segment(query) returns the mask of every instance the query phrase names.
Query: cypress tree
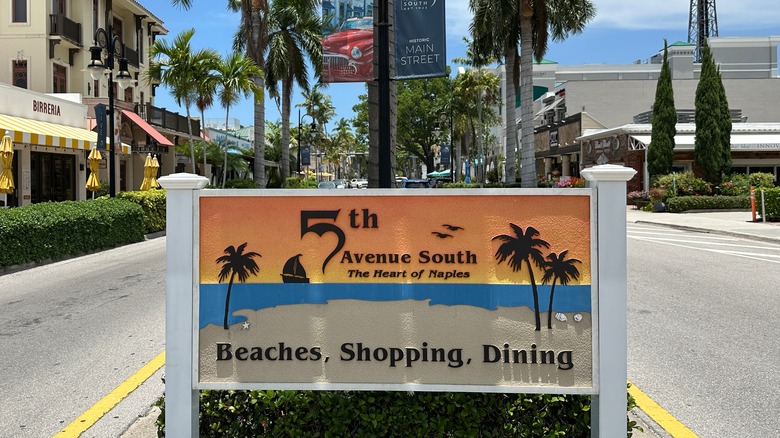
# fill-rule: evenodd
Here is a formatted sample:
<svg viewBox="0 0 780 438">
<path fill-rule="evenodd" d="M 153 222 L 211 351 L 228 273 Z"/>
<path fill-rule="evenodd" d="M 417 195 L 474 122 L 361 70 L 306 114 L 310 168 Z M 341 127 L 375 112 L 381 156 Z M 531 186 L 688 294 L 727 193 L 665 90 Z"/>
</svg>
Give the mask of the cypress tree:
<svg viewBox="0 0 780 438">
<path fill-rule="evenodd" d="M 652 113 L 652 122 L 651 141 L 647 151 L 648 169 L 650 177 L 669 173 L 673 163 L 673 153 L 675 145 L 675 140 L 677 116 L 674 100 L 674 96 L 671 73 L 668 61 L 668 44 L 664 39 L 664 49 L 663 62 L 657 85 Z"/>
<path fill-rule="evenodd" d="M 713 184 L 719 184 L 723 160 L 720 108 L 721 108 L 718 89 L 718 73 L 715 67 L 710 50 L 705 40 L 702 46 L 702 61 L 701 72 L 695 95 L 695 123 L 696 127 L 694 161 L 703 173 L 704 179 Z"/>
<path fill-rule="evenodd" d="M 720 126 L 722 138 L 721 141 L 722 154 L 721 175 L 731 174 L 732 159 L 731 161 L 731 148 L 730 139 L 732 128 L 732 123 L 726 91 L 722 81 L 722 77 L 720 72 L 720 68 L 718 66 L 717 75 L 718 90 L 720 102 L 720 109 L 719 113 L 721 120 Z"/>
</svg>

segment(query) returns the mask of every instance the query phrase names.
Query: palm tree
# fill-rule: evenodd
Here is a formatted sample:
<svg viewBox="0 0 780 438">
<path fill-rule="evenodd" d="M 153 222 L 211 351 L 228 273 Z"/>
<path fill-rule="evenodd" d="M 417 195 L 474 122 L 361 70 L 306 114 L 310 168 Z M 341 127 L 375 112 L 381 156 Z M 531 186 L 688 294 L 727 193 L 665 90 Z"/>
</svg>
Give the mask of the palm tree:
<svg viewBox="0 0 780 438">
<path fill-rule="evenodd" d="M 504 59 L 506 67 L 506 105 L 507 179 L 514 182 L 515 160 L 516 117 L 515 108 L 516 90 L 519 82 L 521 92 L 522 172 L 521 178 L 523 187 L 537 187 L 533 129 L 533 58 L 540 62 L 547 51 L 549 35 L 555 41 L 562 41 L 572 34 L 581 33 L 588 22 L 595 17 L 596 8 L 590 0 L 492 0 L 470 0 L 470 7 L 474 13 L 471 31 L 477 46 L 484 50 L 492 50 L 495 55 Z M 518 64 L 517 51 L 518 42 L 521 46 Z"/>
<path fill-rule="evenodd" d="M 201 79 L 210 72 L 217 62 L 219 56 L 215 51 L 210 49 L 192 50 L 190 42 L 194 34 L 194 28 L 182 32 L 176 36 L 171 45 L 164 39 L 157 40 L 150 48 L 150 54 L 152 58 L 149 69 L 145 73 L 147 83 L 158 81 L 169 88 L 177 104 L 185 106 L 190 146 L 190 159 L 193 166 L 193 171 L 196 172 L 196 163 L 194 155 L 194 143 L 191 120 L 190 108 L 197 99 L 198 93 L 198 85 Z"/>
<path fill-rule="evenodd" d="M 205 110 L 209 108 L 213 105 L 214 95 L 216 91 L 215 88 L 215 82 L 214 80 L 215 76 L 211 74 L 207 74 L 198 82 L 197 91 L 197 98 L 195 104 L 201 114 L 201 131 L 205 133 Z M 204 174 L 207 164 L 206 157 L 204 154 L 203 160 L 204 158 L 203 164 Z"/>
<path fill-rule="evenodd" d="M 289 153 L 291 100 L 293 85 L 297 83 L 302 89 L 308 89 L 309 83 L 306 61 L 308 58 L 315 67 L 315 76 L 319 76 L 321 69 L 321 22 L 316 8 L 318 3 L 314 0 L 275 0 L 272 4 L 269 17 L 268 55 L 266 60 L 267 74 L 267 86 L 273 95 L 278 96 L 277 101 L 281 100 L 282 138 L 281 146 L 282 150 L 280 168 L 282 183 L 289 177 L 290 169 Z"/>
<path fill-rule="evenodd" d="M 216 70 L 216 77 L 215 81 L 217 86 L 219 99 L 221 104 L 226 109 L 226 122 L 225 126 L 227 131 L 230 107 L 238 102 L 242 97 L 247 98 L 252 94 L 256 98 L 262 95 L 263 90 L 256 90 L 253 78 L 259 75 L 262 75 L 262 71 L 254 64 L 252 60 L 237 52 L 233 52 L 218 64 Z M 228 145 L 226 142 L 224 150 L 224 162 L 228 163 Z M 227 171 L 223 171 L 222 185 L 224 189 Z"/>
<path fill-rule="evenodd" d="M 314 119 L 317 126 L 322 127 L 326 126 L 335 115 L 335 108 L 332 103 L 332 99 L 329 95 L 322 92 L 320 82 L 309 89 L 305 88 L 302 91 L 303 102 L 295 106 L 304 108 L 306 113 L 311 115 Z"/>
<path fill-rule="evenodd" d="M 521 270 L 523 262 L 526 264 L 529 275 L 533 293 L 535 317 L 536 331 L 541 331 L 541 326 L 538 293 L 533 271 L 532 263 L 538 267 L 542 267 L 544 263 L 544 259 L 540 247 L 549 248 L 549 243 L 544 240 L 538 239 L 539 233 L 535 228 L 529 226 L 524 230 L 520 226 L 510 223 L 510 226 L 513 230 L 516 236 L 504 235 L 495 236 L 492 240 L 499 240 L 504 242 L 499 247 L 495 255 L 499 264 L 503 263 L 506 259 L 508 265 L 516 272 Z"/>
<path fill-rule="evenodd" d="M 231 245 L 224 249 L 225 255 L 221 256 L 216 259 L 216 263 L 224 263 L 218 277 L 220 283 L 230 276 L 226 297 L 226 301 L 224 317 L 224 330 L 228 329 L 229 306 L 232 286 L 236 275 L 239 281 L 243 283 L 247 280 L 250 274 L 255 275 L 259 272 L 259 267 L 253 259 L 255 257 L 261 257 L 260 253 L 252 252 L 243 253 L 248 243 L 246 242 L 235 248 Z"/>
<path fill-rule="evenodd" d="M 582 262 L 577 259 L 565 259 L 568 254 L 568 250 L 564 250 L 559 254 L 551 253 L 547 256 L 547 260 L 543 264 L 545 271 L 542 280 L 542 284 L 548 284 L 552 279 L 552 285 L 550 294 L 548 314 L 548 329 L 552 329 L 552 322 L 553 300 L 556 283 L 557 282 L 565 286 L 573 279 L 575 280 L 579 278 L 580 272 L 573 264 Z"/>
<path fill-rule="evenodd" d="M 238 31 L 238 38 L 234 39 L 234 49 L 242 51 L 246 49 L 247 56 L 254 61 L 261 71 L 265 71 L 264 55 L 267 50 L 268 30 L 268 20 L 269 2 L 265 0 L 227 0 L 227 8 L 232 11 L 241 13 L 241 20 Z M 266 183 L 264 162 L 265 148 L 265 109 L 262 94 L 255 97 L 254 126 L 254 161 L 253 178 L 257 187 L 265 187 Z M 263 75 L 258 75 L 253 78 L 257 90 L 265 90 L 265 79 Z M 172 0 L 173 5 L 189 9 L 195 0 Z"/>
</svg>

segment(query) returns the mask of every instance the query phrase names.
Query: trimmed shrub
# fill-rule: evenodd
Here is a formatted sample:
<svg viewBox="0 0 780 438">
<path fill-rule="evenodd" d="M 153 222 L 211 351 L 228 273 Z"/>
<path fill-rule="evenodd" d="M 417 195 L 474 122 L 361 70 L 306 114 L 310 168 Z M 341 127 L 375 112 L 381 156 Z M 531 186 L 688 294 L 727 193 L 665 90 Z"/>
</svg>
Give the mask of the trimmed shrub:
<svg viewBox="0 0 780 438">
<path fill-rule="evenodd" d="M 38 262 L 50 259 L 55 260 L 65 257 L 140 241 L 144 238 L 143 210 L 138 204 L 121 199 L 100 199 L 87 201 L 71 201 L 42 203 L 18 208 L 0 209 L 0 268 L 32 262 Z"/>
<path fill-rule="evenodd" d="M 764 188 L 764 208 L 767 221 L 780 221 L 780 188 Z M 760 190 L 756 190 L 756 209 L 760 215 L 762 210 L 761 205 L 761 195 Z"/>
<path fill-rule="evenodd" d="M 144 233 L 147 234 L 166 230 L 166 194 L 165 190 L 150 190 L 148 191 L 143 191 L 121 192 L 116 195 L 117 199 L 123 199 L 137 204 L 141 206 L 143 210 Z"/>
<path fill-rule="evenodd" d="M 741 174 L 732 174 L 726 177 L 719 187 L 722 195 L 728 196 L 749 195 L 750 187 L 753 186 L 757 189 L 762 188 L 770 188 L 774 187 L 774 175 L 770 173 L 753 173 L 749 175 Z"/>
<path fill-rule="evenodd" d="M 286 179 L 286 188 L 299 189 L 308 189 L 317 188 L 317 182 L 313 179 L 303 179 L 296 177 L 291 177 Z"/>
<path fill-rule="evenodd" d="M 583 395 L 448 393 L 418 392 L 278 391 L 215 391 L 200 391 L 200 413 L 199 417 L 200 437 L 292 436 L 299 437 L 338 437 L 419 436 L 545 437 L 562 436 L 581 437 L 590 435 L 590 397 Z M 165 416 L 163 398 L 157 404 L 163 411 L 157 420 L 158 436 L 164 436 Z M 628 437 L 637 424 L 627 420 Z M 636 406 L 629 396 L 627 403 L 628 410 Z"/>
<path fill-rule="evenodd" d="M 692 210 L 708 210 L 731 209 L 750 209 L 750 200 L 748 196 L 675 196 L 667 199 L 666 204 L 667 211 L 675 213 Z"/>
<path fill-rule="evenodd" d="M 225 189 L 231 188 L 230 189 L 236 188 L 241 189 L 253 189 L 258 188 L 253 180 L 241 179 L 232 179 L 225 182 Z"/>
<path fill-rule="evenodd" d="M 683 172 L 658 176 L 653 183 L 653 187 L 664 188 L 668 191 L 668 197 L 679 196 L 708 196 L 714 194 L 711 185 L 702 179 L 695 177 L 692 172 Z"/>
</svg>

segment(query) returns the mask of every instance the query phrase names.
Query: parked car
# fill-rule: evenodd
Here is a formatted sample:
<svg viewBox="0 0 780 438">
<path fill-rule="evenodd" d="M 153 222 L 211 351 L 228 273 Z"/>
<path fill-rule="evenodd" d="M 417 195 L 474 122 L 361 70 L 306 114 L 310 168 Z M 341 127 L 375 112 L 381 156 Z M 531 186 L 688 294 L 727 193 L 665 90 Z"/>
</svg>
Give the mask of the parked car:
<svg viewBox="0 0 780 438">
<path fill-rule="evenodd" d="M 373 35 L 374 29 L 372 17 L 348 18 L 341 26 L 338 31 L 322 38 L 323 57 L 322 62 L 322 78 L 324 82 L 364 82 L 373 80 L 372 66 L 373 62 Z"/>
<path fill-rule="evenodd" d="M 368 187 L 368 183 L 367 179 L 357 178 L 352 178 L 349 184 L 350 189 L 351 188 L 366 188 Z"/>
<path fill-rule="evenodd" d="M 337 189 L 343 189 L 347 188 L 349 183 L 344 179 L 335 179 L 333 181 Z"/>
<path fill-rule="evenodd" d="M 337 188 L 335 183 L 332 181 L 321 181 L 320 183 L 319 181 L 317 188 L 320 189 L 333 189 Z"/>
<path fill-rule="evenodd" d="M 402 181 L 401 188 L 431 188 L 430 180 L 422 179 L 406 179 Z"/>
</svg>

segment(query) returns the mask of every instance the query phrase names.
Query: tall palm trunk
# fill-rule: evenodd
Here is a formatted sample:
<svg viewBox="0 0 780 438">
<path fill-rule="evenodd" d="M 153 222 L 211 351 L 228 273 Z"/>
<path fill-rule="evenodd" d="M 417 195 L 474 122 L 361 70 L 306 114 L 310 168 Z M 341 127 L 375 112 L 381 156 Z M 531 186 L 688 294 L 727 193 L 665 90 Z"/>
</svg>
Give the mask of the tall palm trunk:
<svg viewBox="0 0 780 438">
<path fill-rule="evenodd" d="M 537 287 L 534 276 L 533 271 L 530 260 L 525 259 L 526 264 L 528 268 L 531 282 L 534 302 L 535 322 L 536 326 L 535 331 L 541 331 L 541 324 L 539 303 L 539 299 Z"/>
<path fill-rule="evenodd" d="M 224 189 L 225 187 L 227 169 L 228 159 L 228 150 L 227 133 L 227 129 L 229 117 L 229 104 L 226 107 L 226 136 L 224 156 L 223 166 L 222 173 L 222 179 L 221 188 Z"/>
<path fill-rule="evenodd" d="M 207 164 L 205 139 L 204 138 L 203 148 L 204 146 L 203 155 L 203 161 L 204 167 L 203 165 L 204 174 L 205 176 L 205 171 Z M 201 122 L 200 124 L 201 132 L 205 132 L 204 123 L 205 125 L 205 114 L 204 110 L 201 110 Z M 226 128 L 227 130 L 227 126 L 226 124 Z"/>
<path fill-rule="evenodd" d="M 190 147 L 190 160 L 192 164 L 193 168 L 193 173 L 198 175 L 197 168 L 197 164 L 195 160 L 194 148 L 194 144 L 191 119 L 190 108 L 189 102 L 185 102 L 185 107 Z M 204 175 L 205 173 L 205 167 L 204 169 Z"/>
<path fill-rule="evenodd" d="M 258 188 L 264 188 L 266 185 L 266 180 L 264 164 L 265 146 L 265 108 L 263 99 L 255 99 L 254 122 L 255 131 L 254 136 L 254 162 L 253 177 L 255 184 Z M 260 38 L 261 17 L 264 2 L 259 0 L 252 0 L 251 12 L 252 33 L 251 40 L 247 46 L 252 48 L 248 51 L 250 57 L 261 70 L 265 71 L 265 66 L 263 57 L 264 47 L 261 47 Z M 262 76 L 258 76 L 253 79 L 259 91 L 265 90 L 265 78 Z"/>
<path fill-rule="evenodd" d="M 506 113 L 506 127 L 505 131 L 506 145 L 506 182 L 516 182 L 516 141 L 517 137 L 516 114 L 516 109 L 515 105 L 516 99 L 516 84 L 517 78 L 515 66 L 517 62 L 516 57 L 516 50 L 514 47 L 506 50 L 506 63 L 505 67 L 506 87 L 505 105 Z"/>
<path fill-rule="evenodd" d="M 548 317 L 548 329 L 552 329 L 552 325 L 551 321 L 552 319 L 553 305 L 553 300 L 555 288 L 557 280 L 557 277 L 555 277 L 552 283 L 549 302 Z"/>
<path fill-rule="evenodd" d="M 521 182 L 523 188 L 537 187 L 536 161 L 535 159 L 533 123 L 533 40 L 531 14 L 521 15 L 520 19 L 521 43 L 520 61 L 521 73 L 521 100 L 520 98 L 522 143 L 521 154 Z"/>
<path fill-rule="evenodd" d="M 232 286 L 236 274 L 234 270 L 231 275 L 229 282 L 226 296 L 226 300 L 224 316 L 224 321 L 223 326 L 226 331 L 228 327 L 229 305 L 230 301 Z"/>
<path fill-rule="evenodd" d="M 282 121 L 281 132 L 281 148 L 280 173 L 283 187 L 285 185 L 290 171 L 290 155 L 289 151 L 290 133 L 290 127 L 292 76 L 282 80 L 282 91 L 281 114 Z"/>
</svg>

